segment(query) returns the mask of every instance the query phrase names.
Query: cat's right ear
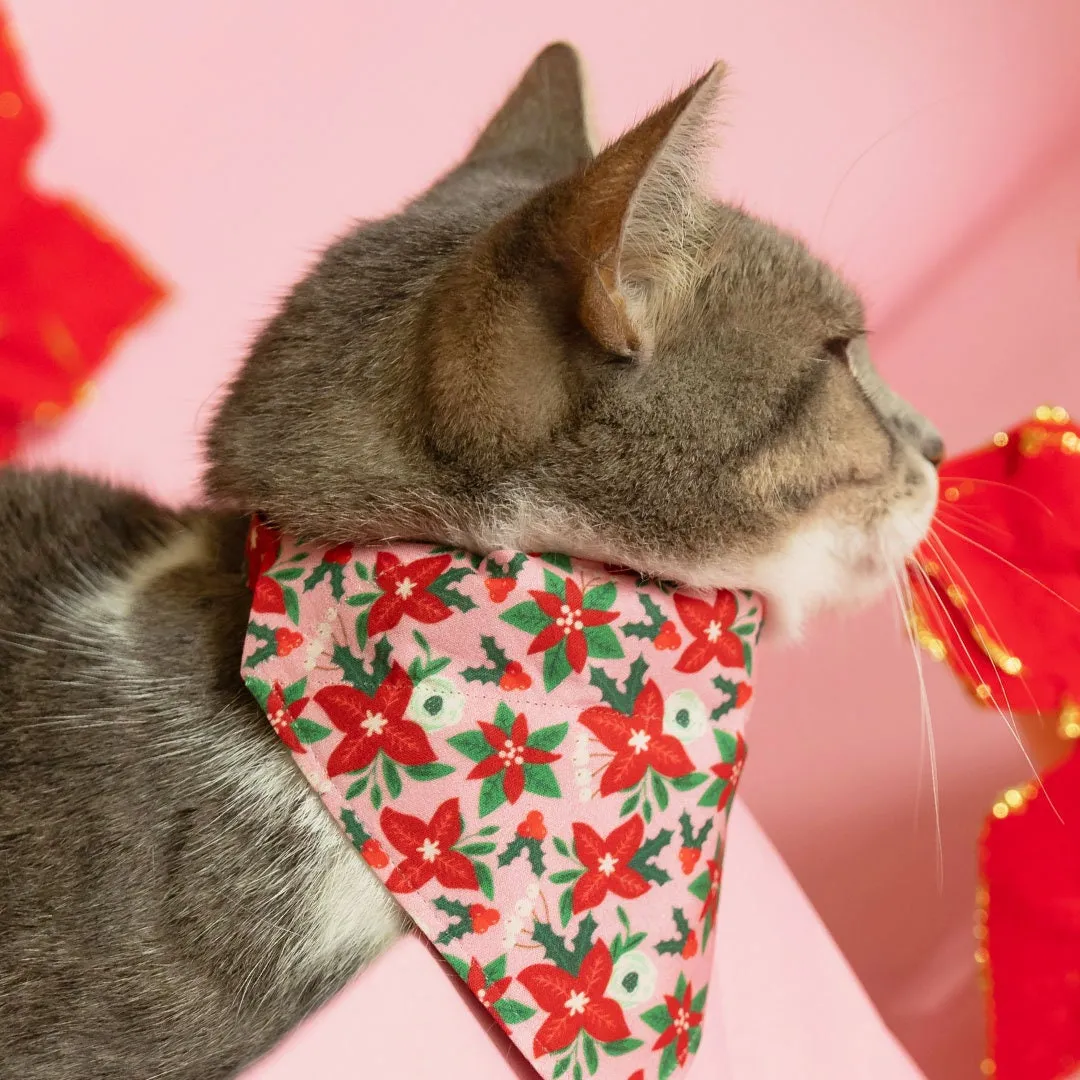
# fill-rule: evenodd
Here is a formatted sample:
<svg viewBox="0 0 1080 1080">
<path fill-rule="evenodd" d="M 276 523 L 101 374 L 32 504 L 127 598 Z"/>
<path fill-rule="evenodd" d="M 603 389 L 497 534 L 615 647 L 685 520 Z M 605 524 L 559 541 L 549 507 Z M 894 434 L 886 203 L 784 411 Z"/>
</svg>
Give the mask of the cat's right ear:
<svg viewBox="0 0 1080 1080">
<path fill-rule="evenodd" d="M 724 66 L 718 62 L 705 74 L 601 152 L 586 169 L 553 188 L 552 239 L 577 295 L 578 319 L 591 336 L 608 353 L 639 361 L 649 356 L 651 329 L 647 298 L 660 296 L 692 279 L 692 223 L 700 195 L 699 184 L 708 153 L 712 148 L 712 122 L 724 75 Z"/>
<path fill-rule="evenodd" d="M 593 153 L 588 135 L 581 62 L 576 50 L 566 43 L 554 43 L 545 48 L 533 61 L 515 88 L 477 139 L 463 163 L 467 165 L 494 163 L 502 160 L 527 158 L 555 177 L 567 175 L 591 160 Z"/>
</svg>

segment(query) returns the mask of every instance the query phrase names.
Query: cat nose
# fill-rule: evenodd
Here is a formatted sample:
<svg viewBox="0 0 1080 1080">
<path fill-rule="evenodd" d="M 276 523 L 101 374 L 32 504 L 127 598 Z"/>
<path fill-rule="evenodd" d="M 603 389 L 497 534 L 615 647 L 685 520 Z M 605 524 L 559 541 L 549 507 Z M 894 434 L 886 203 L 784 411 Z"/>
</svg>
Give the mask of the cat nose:
<svg viewBox="0 0 1080 1080">
<path fill-rule="evenodd" d="M 941 465 L 945 457 L 945 446 L 943 440 L 940 436 L 935 434 L 926 436 L 922 439 L 921 450 L 923 455 L 935 468 Z"/>
</svg>

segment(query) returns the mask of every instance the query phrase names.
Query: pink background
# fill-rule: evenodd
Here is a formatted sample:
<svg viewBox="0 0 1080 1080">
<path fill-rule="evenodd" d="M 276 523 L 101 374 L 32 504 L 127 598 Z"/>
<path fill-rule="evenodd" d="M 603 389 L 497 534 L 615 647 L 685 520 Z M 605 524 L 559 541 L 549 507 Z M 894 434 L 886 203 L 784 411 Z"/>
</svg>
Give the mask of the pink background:
<svg viewBox="0 0 1080 1080">
<path fill-rule="evenodd" d="M 955 448 L 973 444 L 1047 400 L 1080 410 L 1080 281 L 1080 6 L 1073 0 L 873 0 L 668 0 L 662 5 L 552 0 L 528 10 L 488 0 L 457 4 L 189 0 L 184 6 L 120 0 L 8 0 L 36 82 L 51 111 L 54 130 L 36 165 L 42 184 L 76 194 L 118 227 L 175 286 L 171 303 L 121 347 L 90 404 L 28 455 L 132 481 L 174 500 L 195 493 L 196 432 L 253 331 L 319 248 L 353 217 L 382 214 L 428 182 L 458 154 L 534 51 L 555 37 L 577 42 L 590 70 L 597 130 L 610 137 L 717 55 L 732 65 L 725 146 L 716 158 L 715 189 L 799 230 L 862 288 L 869 300 L 878 361 L 894 384 L 934 416 Z M 929 1076 L 958 1080 L 978 1075 L 982 1020 L 971 955 L 974 837 L 985 807 L 1000 787 L 1025 776 L 1024 762 L 999 718 L 971 707 L 940 668 L 928 673 L 940 763 L 944 884 L 937 883 L 934 821 L 910 654 L 886 605 L 851 618 L 823 620 L 805 646 L 766 658 L 745 789 L 748 802 L 811 898 L 884 1017 Z M 362 1014 L 340 1002 L 327 1030 L 344 1039 L 361 1014 L 365 1030 L 391 1024 L 390 996 L 375 975 L 352 990 Z M 424 961 L 409 943 L 381 968 Z M 431 1049 L 430 1070 L 414 1076 L 445 1075 L 445 1057 Z M 752 1078 L 792 1075 L 779 1065 L 744 1074 Z"/>
</svg>

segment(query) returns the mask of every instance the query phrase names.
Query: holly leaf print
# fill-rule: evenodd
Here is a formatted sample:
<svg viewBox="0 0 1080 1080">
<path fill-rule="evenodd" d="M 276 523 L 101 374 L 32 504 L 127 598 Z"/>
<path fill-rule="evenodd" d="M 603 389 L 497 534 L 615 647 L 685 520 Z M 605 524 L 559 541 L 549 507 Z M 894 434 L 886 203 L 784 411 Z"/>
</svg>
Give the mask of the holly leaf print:
<svg viewBox="0 0 1080 1080">
<path fill-rule="evenodd" d="M 477 682 L 485 684 L 498 684 L 505 673 L 510 659 L 497 643 L 494 637 L 489 635 L 483 635 L 480 639 L 480 644 L 489 662 L 488 666 L 477 666 L 464 668 L 461 673 L 463 680 L 470 682 Z"/>
<path fill-rule="evenodd" d="M 520 856 L 522 852 L 527 852 L 528 859 L 533 873 L 538 876 L 542 876 L 545 871 L 541 842 L 535 838 L 516 835 L 497 858 L 497 866 L 502 867 L 507 866 Z"/>
<path fill-rule="evenodd" d="M 711 719 L 715 721 L 720 720 L 735 707 L 737 701 L 738 687 L 736 682 L 726 679 L 722 676 L 717 676 L 712 680 L 715 688 L 723 694 L 723 701 L 711 712 Z"/>
<path fill-rule="evenodd" d="M 644 842 L 629 863 L 630 867 L 635 870 L 648 881 L 663 885 L 671 879 L 669 873 L 656 865 L 654 861 L 670 842 L 674 834 L 671 829 L 662 829 L 651 839 Z"/>
<path fill-rule="evenodd" d="M 466 566 L 452 568 L 444 572 L 428 587 L 428 591 L 446 605 L 462 612 L 467 612 L 477 607 L 476 603 L 470 598 L 456 590 L 452 586 L 475 572 L 472 568 Z"/>
<path fill-rule="evenodd" d="M 567 947 L 562 936 L 556 934 L 549 923 L 537 921 L 534 925 L 532 936 L 534 941 L 544 949 L 545 958 L 549 960 L 562 970 L 577 978 L 584 958 L 592 947 L 597 924 L 591 912 L 587 912 L 581 920 L 570 948 Z"/>
<path fill-rule="evenodd" d="M 658 954 L 665 955 L 680 955 L 685 947 L 691 929 L 690 924 L 681 908 L 674 908 L 672 914 L 677 932 L 675 937 L 657 942 L 655 947 Z"/>
<path fill-rule="evenodd" d="M 433 901 L 433 906 L 450 917 L 450 924 L 436 938 L 436 945 L 445 945 L 472 932 L 472 921 L 469 906 L 459 901 L 453 900 L 445 896 L 440 896 Z M 467 973 L 462 977 L 467 979 Z"/>
<path fill-rule="evenodd" d="M 303 592 L 309 592 L 329 576 L 332 595 L 335 600 L 341 600 L 344 594 L 344 566 L 338 562 L 322 561 L 310 574 L 304 583 Z"/>
<path fill-rule="evenodd" d="M 644 658 L 640 655 L 631 665 L 629 673 L 622 689 L 615 680 L 600 668 L 590 667 L 590 684 L 600 690 L 604 702 L 616 711 L 628 716 L 632 714 L 634 705 L 644 684 L 644 679 L 648 666 Z"/>
<path fill-rule="evenodd" d="M 654 641 L 659 634 L 663 625 L 667 620 L 661 609 L 647 593 L 638 593 L 638 597 L 646 613 L 646 621 L 625 624 L 622 628 L 624 636 Z"/>
<path fill-rule="evenodd" d="M 341 812 L 341 820 L 346 833 L 357 850 L 361 849 L 366 841 L 370 839 L 370 835 L 366 831 L 363 825 L 352 811 L 344 808 Z"/>
<path fill-rule="evenodd" d="M 685 848 L 702 848 L 706 839 L 714 824 L 713 817 L 707 818 L 701 829 L 695 832 L 689 812 L 684 810 L 679 819 L 682 843 Z"/>
<path fill-rule="evenodd" d="M 248 625 L 248 635 L 263 643 L 245 661 L 245 667 L 254 667 L 269 659 L 277 654 L 277 648 L 275 632 L 272 628 L 253 622 Z"/>
<path fill-rule="evenodd" d="M 346 645 L 335 645 L 332 657 L 333 663 L 341 668 L 344 679 L 372 699 L 390 672 L 391 643 L 384 637 L 377 642 L 374 648 L 374 655 L 370 670 L 363 660 L 355 656 Z"/>
</svg>

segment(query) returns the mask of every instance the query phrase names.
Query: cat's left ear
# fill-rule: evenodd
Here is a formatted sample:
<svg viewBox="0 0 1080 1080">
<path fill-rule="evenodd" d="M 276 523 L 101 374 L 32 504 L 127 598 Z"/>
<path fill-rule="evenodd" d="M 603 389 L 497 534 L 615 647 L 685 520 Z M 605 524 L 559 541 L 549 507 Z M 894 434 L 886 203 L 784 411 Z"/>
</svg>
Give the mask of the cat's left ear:
<svg viewBox="0 0 1080 1080">
<path fill-rule="evenodd" d="M 593 155 L 588 133 L 581 60 L 575 49 L 566 43 L 554 43 L 545 48 L 533 61 L 507 99 L 477 139 L 463 163 L 466 166 L 516 160 L 552 177 L 567 175 L 590 161 Z"/>
</svg>

